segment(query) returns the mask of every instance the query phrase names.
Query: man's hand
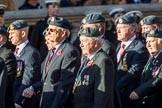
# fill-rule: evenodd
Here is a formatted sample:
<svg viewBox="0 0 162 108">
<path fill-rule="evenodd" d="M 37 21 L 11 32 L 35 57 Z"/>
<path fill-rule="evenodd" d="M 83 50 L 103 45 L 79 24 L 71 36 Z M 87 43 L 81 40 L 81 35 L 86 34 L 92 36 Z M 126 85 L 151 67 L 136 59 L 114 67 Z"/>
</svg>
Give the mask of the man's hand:
<svg viewBox="0 0 162 108">
<path fill-rule="evenodd" d="M 132 92 L 131 93 L 129 97 L 131 100 L 135 100 L 139 99 L 139 95 L 135 92 L 134 91 Z"/>
<path fill-rule="evenodd" d="M 21 108 L 21 106 L 19 106 L 19 105 L 15 103 L 15 108 Z"/>
<path fill-rule="evenodd" d="M 26 97 L 27 98 L 31 98 L 33 96 L 34 92 L 34 90 L 33 90 L 29 87 L 27 88 L 23 91 L 22 96 Z"/>
</svg>

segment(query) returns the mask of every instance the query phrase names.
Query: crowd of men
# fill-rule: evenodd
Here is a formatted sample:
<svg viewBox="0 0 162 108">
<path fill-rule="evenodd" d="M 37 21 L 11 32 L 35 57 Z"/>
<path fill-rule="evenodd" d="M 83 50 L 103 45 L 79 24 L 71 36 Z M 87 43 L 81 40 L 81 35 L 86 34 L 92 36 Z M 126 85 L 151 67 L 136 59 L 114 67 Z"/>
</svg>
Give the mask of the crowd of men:
<svg viewBox="0 0 162 108">
<path fill-rule="evenodd" d="M 59 0 L 46 0 L 47 13 L 47 17 L 37 22 L 30 37 L 29 34 L 29 26 L 27 22 L 23 20 L 17 20 L 12 22 L 6 30 L 3 24 L 0 27 L 0 108 L 161 108 L 162 92 L 162 30 L 159 28 L 161 23 L 159 17 L 154 15 L 150 15 L 143 18 L 141 11 L 131 11 L 127 13 L 124 13 L 124 9 L 120 7 L 113 8 L 109 13 L 111 20 L 110 25 L 107 24 L 105 19 L 100 13 L 89 13 L 82 19 L 80 28 L 76 37 L 71 37 L 71 30 L 72 24 L 66 19 L 62 17 L 58 17 L 59 11 Z M 1 16 L 2 18 L 5 10 L 1 9 Z M 4 5 L 0 5 L 0 7 L 5 7 Z"/>
</svg>

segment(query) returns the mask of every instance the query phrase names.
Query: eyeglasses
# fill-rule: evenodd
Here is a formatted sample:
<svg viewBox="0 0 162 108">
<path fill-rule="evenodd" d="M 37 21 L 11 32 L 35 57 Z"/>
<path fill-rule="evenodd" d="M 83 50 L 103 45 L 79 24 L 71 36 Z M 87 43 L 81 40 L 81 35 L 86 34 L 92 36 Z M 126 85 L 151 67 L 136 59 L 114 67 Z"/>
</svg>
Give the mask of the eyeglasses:
<svg viewBox="0 0 162 108">
<path fill-rule="evenodd" d="M 48 28 L 47 27 L 46 31 L 55 32 L 56 32 L 56 29 Z"/>
</svg>

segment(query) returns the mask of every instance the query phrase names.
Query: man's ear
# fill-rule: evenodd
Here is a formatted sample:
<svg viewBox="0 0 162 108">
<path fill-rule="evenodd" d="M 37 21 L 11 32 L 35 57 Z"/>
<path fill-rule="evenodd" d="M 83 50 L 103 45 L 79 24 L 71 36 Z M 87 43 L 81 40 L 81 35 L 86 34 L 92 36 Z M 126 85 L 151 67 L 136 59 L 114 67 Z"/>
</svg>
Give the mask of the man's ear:
<svg viewBox="0 0 162 108">
<path fill-rule="evenodd" d="M 22 37 L 25 37 L 26 36 L 26 32 L 23 30 L 21 31 L 22 35 L 21 33 Z"/>
<path fill-rule="evenodd" d="M 3 40 L 3 37 L 0 33 L 0 42 L 4 41 Z"/>
</svg>

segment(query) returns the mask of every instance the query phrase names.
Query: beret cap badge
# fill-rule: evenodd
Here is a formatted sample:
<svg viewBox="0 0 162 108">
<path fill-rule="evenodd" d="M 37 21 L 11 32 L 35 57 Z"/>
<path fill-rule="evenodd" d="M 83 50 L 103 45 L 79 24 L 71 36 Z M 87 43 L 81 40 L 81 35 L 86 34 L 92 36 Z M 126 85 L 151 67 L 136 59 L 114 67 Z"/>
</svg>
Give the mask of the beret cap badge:
<svg viewBox="0 0 162 108">
<path fill-rule="evenodd" d="M 86 33 L 86 29 L 83 29 L 83 33 Z"/>
<path fill-rule="evenodd" d="M 150 33 L 152 35 L 156 34 L 155 33 L 154 30 L 151 30 Z"/>
<path fill-rule="evenodd" d="M 139 24 L 144 25 L 144 22 L 142 21 L 139 22 L 141 23 Z"/>
<path fill-rule="evenodd" d="M 51 17 L 51 21 L 55 21 L 55 17 Z"/>
<path fill-rule="evenodd" d="M 10 25 L 10 30 L 14 30 L 14 28 L 15 30 L 14 25 Z"/>
<path fill-rule="evenodd" d="M 120 24 L 123 23 L 123 19 L 120 18 L 118 21 Z"/>
<path fill-rule="evenodd" d="M 83 24 L 87 23 L 86 22 L 85 17 L 82 21 Z"/>
</svg>

